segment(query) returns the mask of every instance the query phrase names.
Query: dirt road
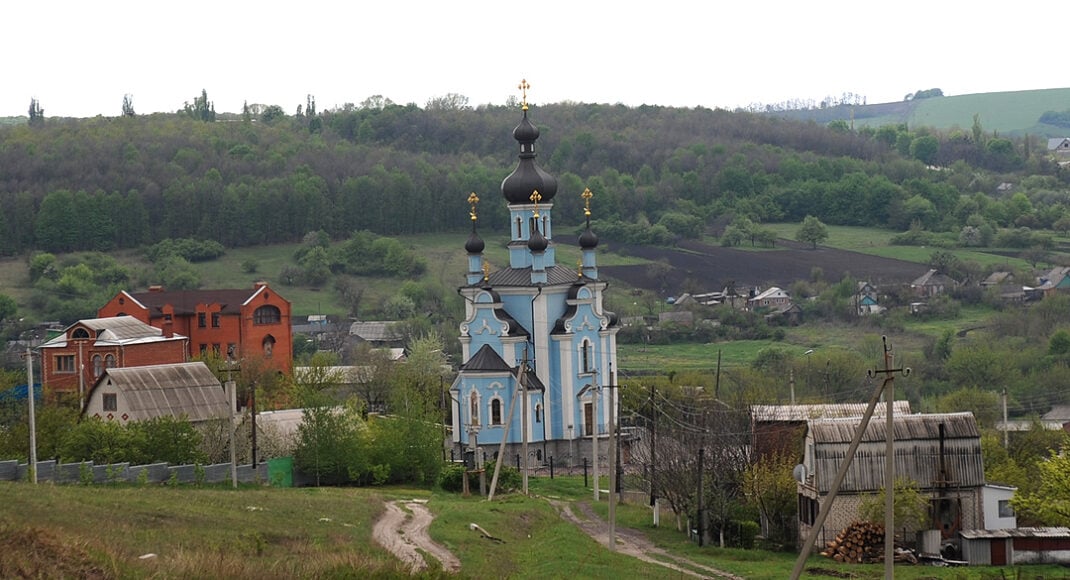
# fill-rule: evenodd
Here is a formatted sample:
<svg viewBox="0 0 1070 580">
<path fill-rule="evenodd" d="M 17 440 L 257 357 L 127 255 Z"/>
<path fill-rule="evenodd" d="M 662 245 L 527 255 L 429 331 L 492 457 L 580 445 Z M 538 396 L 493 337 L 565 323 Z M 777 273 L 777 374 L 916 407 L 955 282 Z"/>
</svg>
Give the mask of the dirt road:
<svg viewBox="0 0 1070 580">
<path fill-rule="evenodd" d="M 667 552 L 657 547 L 639 531 L 617 526 L 616 531 L 616 551 L 636 558 L 646 562 L 658 565 L 698 578 L 723 578 L 733 580 L 744 580 L 737 576 Z M 604 547 L 609 545 L 609 524 L 601 519 L 586 502 L 576 502 L 574 511 L 569 503 L 549 500 L 563 518 L 573 523 Z"/>
<path fill-rule="evenodd" d="M 443 570 L 450 572 L 460 571 L 460 560 L 444 547 L 432 541 L 427 532 L 433 518 L 423 501 L 413 500 L 400 500 L 396 502 L 388 502 L 384 513 L 373 528 L 373 536 L 376 541 L 410 567 L 414 573 L 426 569 L 428 565 L 420 551 L 429 554 L 441 562 Z M 399 506 L 403 504 L 411 513 L 407 513 Z"/>
</svg>

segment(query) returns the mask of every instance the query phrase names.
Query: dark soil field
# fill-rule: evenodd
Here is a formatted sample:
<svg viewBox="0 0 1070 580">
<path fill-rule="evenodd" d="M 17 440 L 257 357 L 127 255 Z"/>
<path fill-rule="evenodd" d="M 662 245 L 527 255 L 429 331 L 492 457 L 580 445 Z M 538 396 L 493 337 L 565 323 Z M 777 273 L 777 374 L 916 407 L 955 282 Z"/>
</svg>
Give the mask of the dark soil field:
<svg viewBox="0 0 1070 580">
<path fill-rule="evenodd" d="M 668 266 L 651 265 L 613 266 L 600 268 L 606 276 L 617 279 L 633 287 L 653 291 L 663 296 L 675 296 L 685 292 L 696 293 L 718 291 L 733 282 L 737 288 L 778 286 L 787 289 L 795 280 L 810 280 L 815 268 L 820 268 L 825 280 L 834 282 L 849 274 L 856 279 L 884 285 L 909 283 L 929 270 L 927 265 L 819 246 L 816 250 L 807 245 L 780 238 L 775 249 L 747 250 L 717 246 L 693 241 L 682 242 L 676 249 L 634 246 L 617 246 L 618 252 L 662 263 Z"/>
</svg>

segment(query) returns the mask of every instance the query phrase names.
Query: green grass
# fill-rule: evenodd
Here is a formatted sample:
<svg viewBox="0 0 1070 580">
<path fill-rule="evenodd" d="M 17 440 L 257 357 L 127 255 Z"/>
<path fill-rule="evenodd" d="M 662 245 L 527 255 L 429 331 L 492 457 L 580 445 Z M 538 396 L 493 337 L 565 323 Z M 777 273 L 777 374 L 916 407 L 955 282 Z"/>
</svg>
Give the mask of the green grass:
<svg viewBox="0 0 1070 580">
<path fill-rule="evenodd" d="M 718 352 L 720 350 L 722 367 L 749 365 L 763 348 L 781 344 L 771 340 L 748 340 L 705 344 L 691 343 L 660 345 L 618 344 L 618 356 L 621 362 L 621 370 L 625 372 L 659 372 L 680 371 L 715 370 L 717 366 Z"/>
</svg>

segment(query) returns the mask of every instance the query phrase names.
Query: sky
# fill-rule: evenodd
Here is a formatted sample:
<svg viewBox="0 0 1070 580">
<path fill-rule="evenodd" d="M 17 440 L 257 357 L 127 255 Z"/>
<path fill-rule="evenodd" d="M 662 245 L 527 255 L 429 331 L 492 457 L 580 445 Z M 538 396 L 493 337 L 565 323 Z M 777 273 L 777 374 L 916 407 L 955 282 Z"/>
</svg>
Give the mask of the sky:
<svg viewBox="0 0 1070 580">
<path fill-rule="evenodd" d="M 992 3 L 906 0 L 894 3 L 829 1 L 737 0 L 618 2 L 572 0 L 439 2 L 388 0 L 372 2 L 272 1 L 169 2 L 165 0 L 37 0 L 6 2 L 0 9 L 0 117 L 26 115 L 32 98 L 36 98 L 47 117 L 117 116 L 128 93 L 138 114 L 177 111 L 205 90 L 218 112 L 240 112 L 244 102 L 280 106 L 290 115 L 312 94 L 320 111 L 380 95 L 400 104 L 425 105 L 429 99 L 453 93 L 466 96 L 470 105 L 504 104 L 526 78 L 530 104 L 572 102 L 724 108 L 853 94 L 864 96 L 868 104 L 899 101 L 916 90 L 939 88 L 947 95 L 1070 87 L 1060 53 L 1059 26 L 1070 14 L 1070 4 L 1051 2 Z"/>
</svg>

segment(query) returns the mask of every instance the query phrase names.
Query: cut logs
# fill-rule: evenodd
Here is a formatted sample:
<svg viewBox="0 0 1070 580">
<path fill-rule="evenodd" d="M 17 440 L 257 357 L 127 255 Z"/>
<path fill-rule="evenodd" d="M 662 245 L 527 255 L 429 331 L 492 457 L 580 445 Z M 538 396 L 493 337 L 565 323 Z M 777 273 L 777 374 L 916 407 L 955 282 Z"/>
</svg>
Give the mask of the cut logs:
<svg viewBox="0 0 1070 580">
<path fill-rule="evenodd" d="M 851 524 L 845 528 L 831 541 L 827 545 L 821 554 L 838 562 L 855 563 L 870 563 L 883 561 L 884 539 L 884 526 L 876 523 L 859 521 Z"/>
</svg>

